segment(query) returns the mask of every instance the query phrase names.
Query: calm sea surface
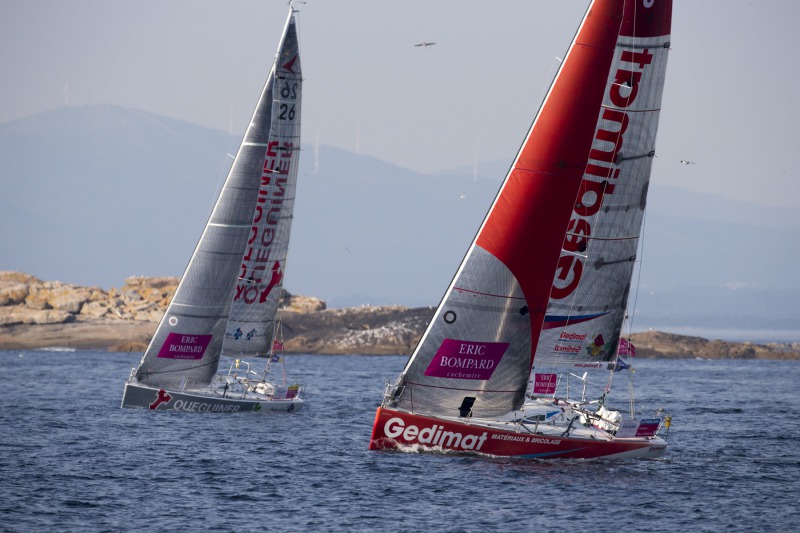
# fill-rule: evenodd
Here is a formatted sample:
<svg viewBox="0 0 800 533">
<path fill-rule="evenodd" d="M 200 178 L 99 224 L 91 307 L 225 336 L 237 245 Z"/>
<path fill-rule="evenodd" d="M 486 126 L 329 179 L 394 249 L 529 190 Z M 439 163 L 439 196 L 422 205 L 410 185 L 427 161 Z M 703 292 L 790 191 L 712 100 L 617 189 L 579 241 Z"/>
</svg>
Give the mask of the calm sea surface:
<svg viewBox="0 0 800 533">
<path fill-rule="evenodd" d="M 635 376 L 639 403 L 653 411 L 663 405 L 674 415 L 667 455 L 657 460 L 548 462 L 367 451 L 372 423 L 386 377 L 393 379 L 405 363 L 405 356 L 288 356 L 289 375 L 307 384 L 307 407 L 300 413 L 271 415 L 162 413 L 119 409 L 123 383 L 141 354 L 52 351 L 0 351 L 0 531 L 483 531 L 797 531 L 800 526 L 800 404 L 795 399 L 800 381 L 800 362 L 681 360 L 638 360 Z"/>
</svg>

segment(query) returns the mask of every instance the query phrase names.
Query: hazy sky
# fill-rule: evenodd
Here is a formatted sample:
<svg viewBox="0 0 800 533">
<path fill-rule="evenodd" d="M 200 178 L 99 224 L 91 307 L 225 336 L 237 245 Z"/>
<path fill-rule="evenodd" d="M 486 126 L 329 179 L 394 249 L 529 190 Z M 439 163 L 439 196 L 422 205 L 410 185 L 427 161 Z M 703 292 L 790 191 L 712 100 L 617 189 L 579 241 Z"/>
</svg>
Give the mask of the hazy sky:
<svg viewBox="0 0 800 533">
<path fill-rule="evenodd" d="M 496 159 L 511 162 L 539 104 L 558 60 L 566 49 L 588 4 L 587 0 L 361 0 L 309 0 L 297 7 L 304 77 L 303 142 L 335 145 L 427 173 Z M 287 11 L 287 0 L 0 0 L 0 124 L 63 105 L 110 104 L 141 109 L 241 135 L 269 68 Z M 672 41 L 653 178 L 659 184 L 680 186 L 762 204 L 800 207 L 798 128 L 800 118 L 798 66 L 800 2 L 793 0 L 675 0 Z M 419 41 L 435 41 L 435 47 L 413 47 Z M 680 165 L 680 159 L 695 161 L 696 165 Z"/>
</svg>

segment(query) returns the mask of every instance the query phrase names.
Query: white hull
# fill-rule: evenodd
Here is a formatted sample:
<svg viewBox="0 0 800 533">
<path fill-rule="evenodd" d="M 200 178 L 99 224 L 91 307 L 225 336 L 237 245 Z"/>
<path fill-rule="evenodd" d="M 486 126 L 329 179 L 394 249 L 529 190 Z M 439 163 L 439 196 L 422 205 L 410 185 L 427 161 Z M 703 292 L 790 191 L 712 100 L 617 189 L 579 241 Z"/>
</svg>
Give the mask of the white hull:
<svg viewBox="0 0 800 533">
<path fill-rule="evenodd" d="M 151 387 L 129 380 L 125 385 L 121 407 L 126 408 L 140 408 L 164 411 L 168 410 L 194 412 L 232 413 L 239 412 L 294 412 L 302 409 L 304 402 L 300 397 L 275 399 L 253 392 L 245 394 L 238 393 L 225 396 L 211 389 L 192 391 L 176 391 Z"/>
</svg>

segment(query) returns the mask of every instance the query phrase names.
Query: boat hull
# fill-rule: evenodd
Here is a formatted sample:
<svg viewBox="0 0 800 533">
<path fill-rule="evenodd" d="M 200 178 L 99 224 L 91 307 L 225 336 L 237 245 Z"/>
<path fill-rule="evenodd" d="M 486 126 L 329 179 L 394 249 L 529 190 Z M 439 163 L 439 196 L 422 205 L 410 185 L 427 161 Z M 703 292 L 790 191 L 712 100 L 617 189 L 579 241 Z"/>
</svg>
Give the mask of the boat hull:
<svg viewBox="0 0 800 533">
<path fill-rule="evenodd" d="M 377 450 L 394 449 L 428 450 L 432 451 L 480 454 L 524 458 L 551 459 L 555 458 L 606 459 L 629 458 L 653 458 L 663 454 L 667 446 L 666 441 L 660 438 L 602 439 L 565 437 L 558 434 L 547 434 L 511 431 L 481 424 L 473 419 L 469 423 L 426 416 L 380 407 L 377 411 L 369 449 Z"/>
<path fill-rule="evenodd" d="M 162 411 L 208 412 L 219 413 L 256 412 L 295 412 L 301 410 L 304 404 L 303 400 L 299 398 L 285 399 L 263 399 L 233 398 L 191 391 L 176 391 L 151 387 L 133 382 L 126 382 L 121 407 L 126 408 L 141 408 Z"/>
</svg>

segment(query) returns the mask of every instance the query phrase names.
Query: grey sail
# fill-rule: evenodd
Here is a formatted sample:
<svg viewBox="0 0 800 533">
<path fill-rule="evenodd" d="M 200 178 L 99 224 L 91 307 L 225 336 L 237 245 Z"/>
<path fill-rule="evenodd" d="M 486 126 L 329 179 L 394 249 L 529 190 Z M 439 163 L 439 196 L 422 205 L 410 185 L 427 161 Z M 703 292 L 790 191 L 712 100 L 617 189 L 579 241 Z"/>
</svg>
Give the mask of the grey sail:
<svg viewBox="0 0 800 533">
<path fill-rule="evenodd" d="M 286 265 L 296 190 L 299 158 L 302 76 L 295 24 L 289 24 L 275 63 L 270 126 L 260 176 L 259 188 L 245 251 L 243 256 L 223 343 L 223 355 L 242 357 L 263 355 L 271 352 L 275 327 L 274 323 L 280 299 Z"/>
<path fill-rule="evenodd" d="M 474 416 L 495 416 L 505 413 L 522 404 L 530 365 L 530 320 L 526 313 L 519 310 L 525 306 L 525 298 L 514 275 L 492 255 L 478 245 L 473 245 L 402 375 L 402 387 L 397 394 L 395 407 L 422 414 L 456 414 L 464 398 L 472 398 Z"/>
<path fill-rule="evenodd" d="M 287 50 L 297 56 L 297 40 L 294 13 L 290 11 L 278 49 L 277 55 L 235 159 L 208 221 L 174 296 L 148 347 L 136 372 L 138 382 L 152 387 L 192 389 L 207 386 L 216 372 L 232 307 L 242 272 L 257 213 L 259 196 L 263 194 L 262 179 L 270 145 L 274 140 L 272 129 L 276 102 L 280 90 L 276 74 Z M 290 127 L 287 137 L 278 141 L 299 143 Z M 297 100 L 294 117 L 299 124 L 299 99 Z M 296 156 L 292 155 L 292 166 L 296 176 Z M 299 58 L 296 63 L 299 79 Z M 282 238 L 288 239 L 288 229 Z"/>
</svg>

